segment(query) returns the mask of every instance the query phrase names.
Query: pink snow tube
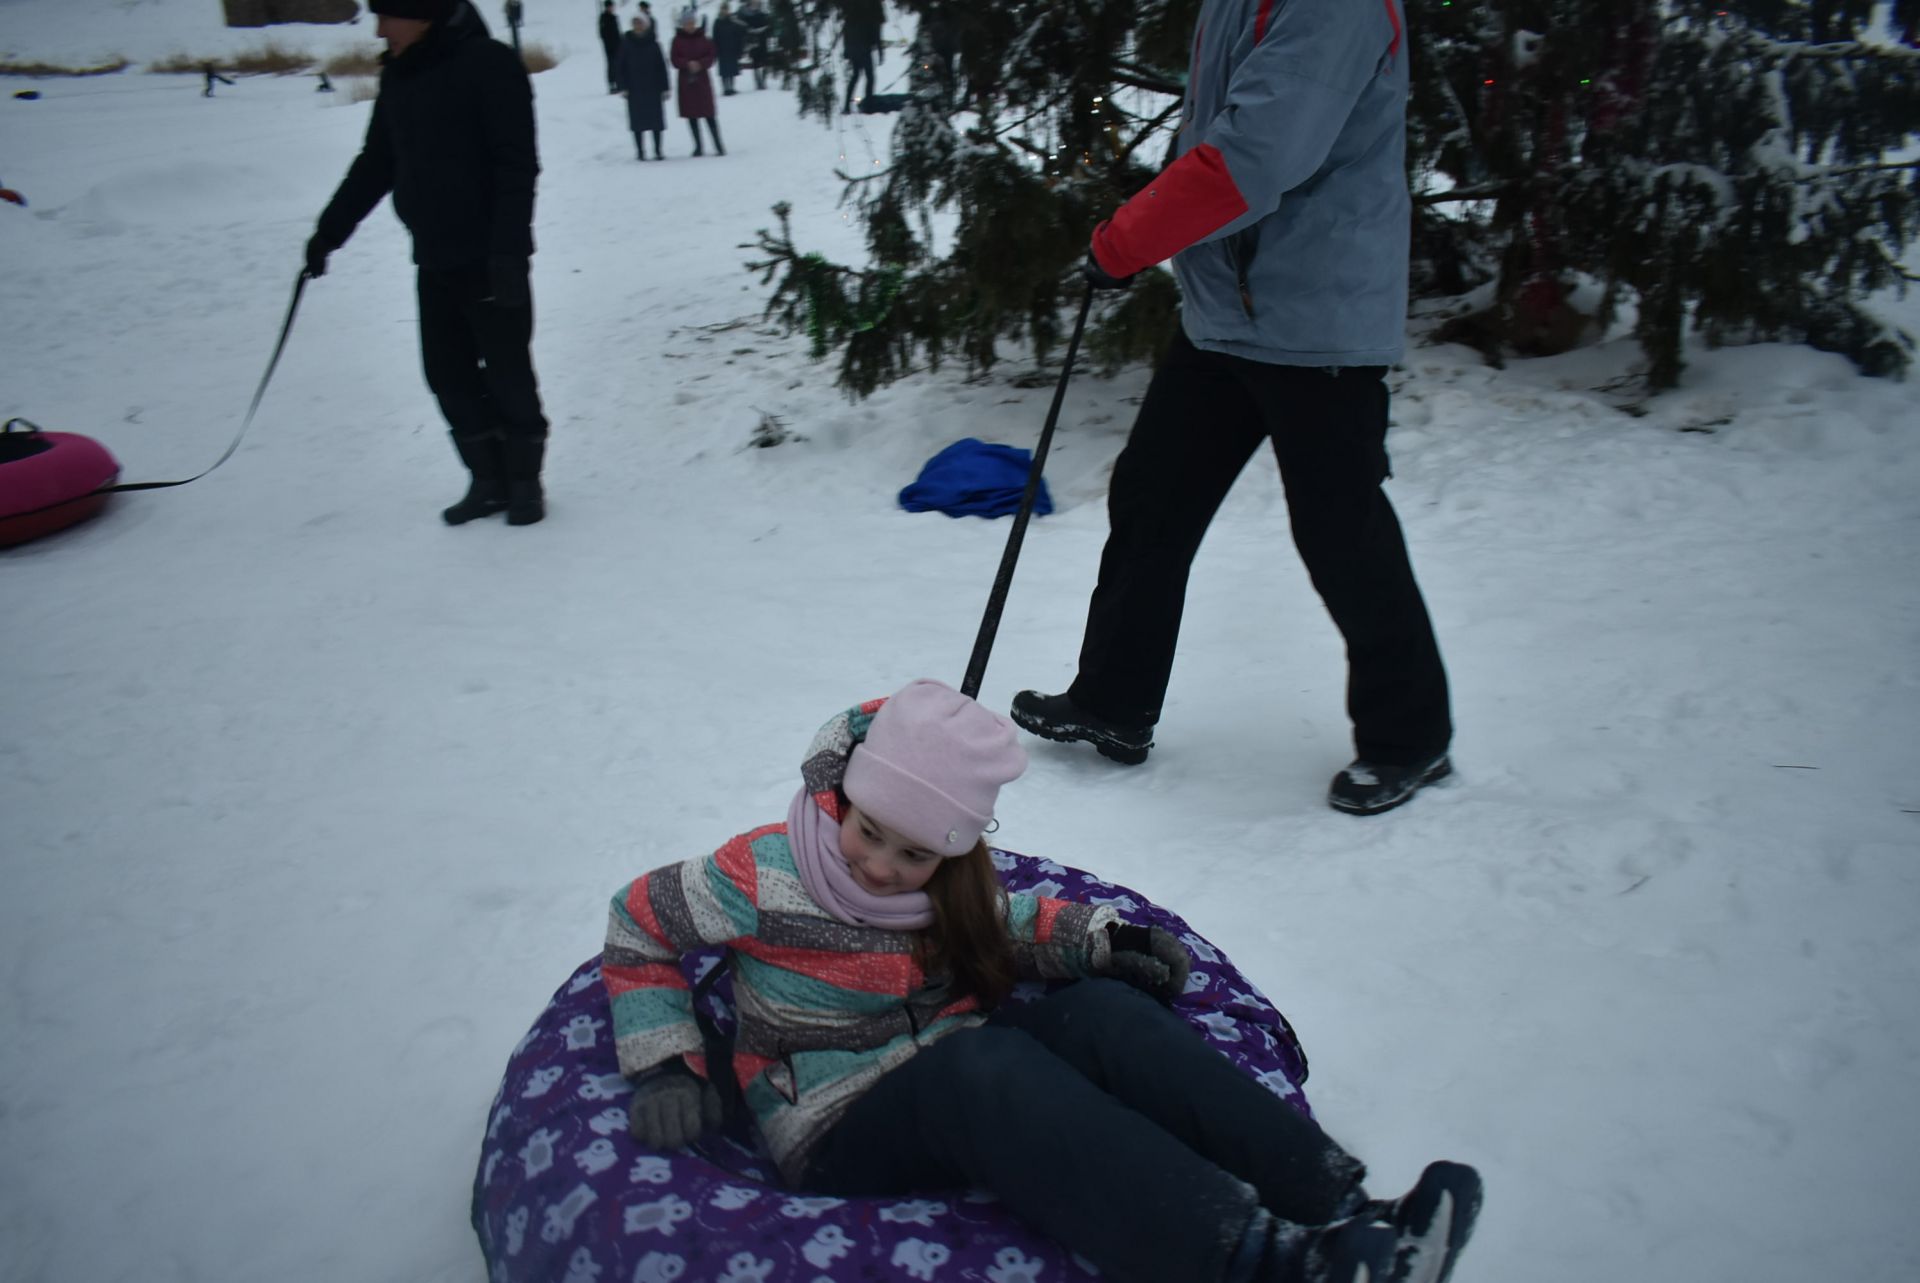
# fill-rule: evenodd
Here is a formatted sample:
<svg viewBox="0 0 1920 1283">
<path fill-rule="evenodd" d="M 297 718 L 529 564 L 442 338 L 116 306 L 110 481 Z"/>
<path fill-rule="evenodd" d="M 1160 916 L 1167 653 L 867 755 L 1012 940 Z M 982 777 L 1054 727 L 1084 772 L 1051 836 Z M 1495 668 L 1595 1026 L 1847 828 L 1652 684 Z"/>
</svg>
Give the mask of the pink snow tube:
<svg viewBox="0 0 1920 1283">
<path fill-rule="evenodd" d="M 16 545 L 63 528 L 96 514 L 104 505 L 108 495 L 98 492 L 118 480 L 119 466 L 108 450 L 90 438 L 70 433 L 41 431 L 28 425 L 26 432 L 13 430 L 23 420 L 11 420 L 0 433 L 0 547 Z"/>
</svg>

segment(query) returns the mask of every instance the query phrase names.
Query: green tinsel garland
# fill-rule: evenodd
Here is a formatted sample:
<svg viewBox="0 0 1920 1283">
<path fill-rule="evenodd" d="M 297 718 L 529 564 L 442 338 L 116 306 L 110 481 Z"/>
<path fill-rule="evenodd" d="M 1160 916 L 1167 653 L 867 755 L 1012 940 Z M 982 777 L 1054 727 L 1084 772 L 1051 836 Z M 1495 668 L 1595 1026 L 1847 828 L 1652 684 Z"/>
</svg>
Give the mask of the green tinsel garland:
<svg viewBox="0 0 1920 1283">
<path fill-rule="evenodd" d="M 904 271 L 897 267 L 886 267 L 873 274 L 880 283 L 879 296 L 870 307 L 856 309 L 849 306 L 845 295 L 834 282 L 839 271 L 820 253 L 808 253 L 800 258 L 796 270 L 800 272 L 813 359 L 821 359 L 829 351 L 831 338 L 842 329 L 850 333 L 859 333 L 873 329 L 884 319 L 904 285 Z"/>
</svg>

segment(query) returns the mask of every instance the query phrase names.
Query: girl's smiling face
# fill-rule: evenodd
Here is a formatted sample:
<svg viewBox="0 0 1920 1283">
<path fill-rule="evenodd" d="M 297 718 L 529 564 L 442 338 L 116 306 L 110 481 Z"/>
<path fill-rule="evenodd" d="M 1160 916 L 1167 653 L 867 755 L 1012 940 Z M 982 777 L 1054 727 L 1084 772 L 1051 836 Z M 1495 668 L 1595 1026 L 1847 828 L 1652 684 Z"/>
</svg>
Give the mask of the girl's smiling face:
<svg viewBox="0 0 1920 1283">
<path fill-rule="evenodd" d="M 854 879 L 865 890 L 874 895 L 895 895 L 922 890 L 939 866 L 941 858 L 937 853 L 917 846 L 849 803 L 840 828 L 840 850 Z"/>
</svg>

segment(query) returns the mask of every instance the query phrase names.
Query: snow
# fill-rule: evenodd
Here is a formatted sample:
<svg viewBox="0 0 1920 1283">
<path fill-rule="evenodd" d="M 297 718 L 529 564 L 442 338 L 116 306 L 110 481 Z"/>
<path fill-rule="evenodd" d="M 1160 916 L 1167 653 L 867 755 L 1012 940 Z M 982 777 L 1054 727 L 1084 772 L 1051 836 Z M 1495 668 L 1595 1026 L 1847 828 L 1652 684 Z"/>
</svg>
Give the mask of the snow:
<svg viewBox="0 0 1920 1283">
<path fill-rule="evenodd" d="M 979 381 L 951 369 L 849 404 L 797 336 L 770 333 L 744 248 L 785 198 L 802 248 L 857 257 L 833 169 L 871 165 L 893 117 L 803 123 L 776 89 L 722 101 L 729 156 L 638 164 L 592 42 L 592 5 L 529 4 L 527 35 L 571 56 L 536 80 L 542 148 L 535 352 L 554 429 L 545 524 L 442 526 L 462 480 L 418 371 L 406 237 L 383 207 L 310 288 L 256 427 L 226 467 L 187 489 L 121 496 L 94 522 L 0 555 L 0 870 L 0 1280 L 474 1280 L 483 1274 L 465 1208 L 489 1101 L 510 1051 L 556 985 L 600 944 L 607 897 L 629 877 L 783 814 L 803 747 L 828 715 L 924 674 L 959 681 L 1008 526 L 901 512 L 893 497 L 933 452 L 963 435 L 1032 446 L 1051 394 L 1017 357 Z M 1332 813 L 1322 792 L 1347 755 L 1341 648 L 1287 543 L 1284 499 L 1264 459 L 1231 494 L 1197 565 L 1174 687 L 1150 763 L 1124 770 L 1084 749 L 1033 741 L 1030 776 L 1003 795 L 1001 841 L 1126 883 L 1181 912 L 1288 1012 L 1312 1056 L 1315 1109 L 1393 1194 L 1438 1155 L 1479 1164 L 1490 1193 L 1462 1283 L 1690 1278 L 1768 1282 L 1918 1275 L 1920 1004 L 1920 464 L 1913 385 L 1859 378 L 1841 358 L 1783 345 L 1696 352 L 1679 391 L 1637 401 L 1624 334 L 1565 357 L 1491 370 L 1464 348 L 1414 347 L 1397 375 L 1394 495 L 1455 682 L 1458 778 L 1378 820 Z M 6 102 L 0 178 L 33 204 L 0 207 L 6 412 L 101 439 L 135 480 L 189 476 L 225 448 L 264 365 L 314 219 L 358 145 L 369 108 L 300 78 L 249 78 L 205 101 L 198 78 L 125 75 L 28 83 L 43 99 Z M 1067 683 L 1105 529 L 1103 486 L 1146 376 L 1074 380 L 1048 469 L 1058 512 L 1031 527 L 982 698 Z M 261 42 L 216 28 L 212 1 L 0 0 L 8 57 L 149 57 Z M 274 33 L 322 52 L 367 39 L 365 28 Z M 764 412 L 807 440 L 748 449 Z M 1920 331 L 1920 301 L 1885 300 L 1890 316 Z"/>
</svg>

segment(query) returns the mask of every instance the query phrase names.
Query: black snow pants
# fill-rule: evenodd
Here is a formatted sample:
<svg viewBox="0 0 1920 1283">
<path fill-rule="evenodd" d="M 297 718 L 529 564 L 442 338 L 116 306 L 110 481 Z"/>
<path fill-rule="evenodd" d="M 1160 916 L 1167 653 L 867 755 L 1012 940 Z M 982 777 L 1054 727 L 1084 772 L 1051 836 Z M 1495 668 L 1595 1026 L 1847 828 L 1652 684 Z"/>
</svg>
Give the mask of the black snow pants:
<svg viewBox="0 0 1920 1283">
<path fill-rule="evenodd" d="M 1223 1278 L 1258 1207 L 1297 1224 L 1326 1224 L 1359 1185 L 1364 1169 L 1310 1120 L 1243 1073 L 1158 1002 L 1116 980 L 1094 979 L 1072 984 L 1031 1004 L 1007 1004 L 981 1026 L 949 1035 L 879 1080 L 818 1143 L 801 1183 L 806 1191 L 848 1197 L 977 1188 L 993 1192 L 1012 1211 L 1121 1283 L 1209 1283 Z"/>
<path fill-rule="evenodd" d="M 1347 643 L 1347 702 L 1357 756 L 1379 764 L 1415 764 L 1446 750 L 1452 734 L 1447 677 L 1397 518 L 1380 484 L 1391 474 L 1385 445 L 1389 399 L 1384 367 L 1308 367 L 1276 365 L 1199 349 L 1181 333 L 1152 379 L 1127 444 L 1116 463 L 1109 495 L 1110 532 L 1090 606 L 1072 698 L 1079 706 L 1117 723 L 1150 726 L 1159 720 L 1174 658 L 1191 564 L 1217 509 L 1261 441 L 1269 442 L 1278 461 L 1295 544 L 1316 589 Z"/>
<path fill-rule="evenodd" d="M 478 478 L 492 470 L 492 479 L 537 480 L 549 425 L 543 413 L 530 351 L 533 323 L 533 306 L 500 306 L 491 301 L 488 265 L 484 262 L 453 269 L 419 269 L 417 278 L 422 359 L 426 380 L 448 422 L 456 447 Z M 497 472 L 487 462 L 496 455 L 500 461 Z M 475 448 L 494 441 L 498 448 Z"/>
</svg>

